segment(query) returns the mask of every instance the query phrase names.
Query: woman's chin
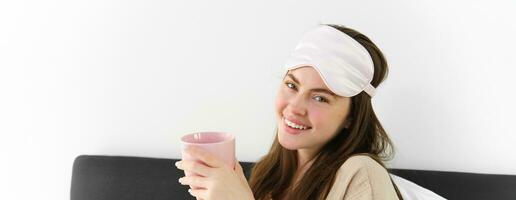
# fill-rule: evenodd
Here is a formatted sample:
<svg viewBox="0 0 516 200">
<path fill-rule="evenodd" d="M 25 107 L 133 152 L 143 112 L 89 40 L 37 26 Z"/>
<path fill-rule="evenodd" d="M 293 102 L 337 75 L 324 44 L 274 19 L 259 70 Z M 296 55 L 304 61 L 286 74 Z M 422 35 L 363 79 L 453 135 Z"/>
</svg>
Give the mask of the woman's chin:
<svg viewBox="0 0 516 200">
<path fill-rule="evenodd" d="M 278 141 L 281 146 L 286 149 L 291 150 L 297 150 L 299 148 L 299 144 L 298 144 L 294 141 L 289 141 L 284 139 L 286 138 L 282 137 L 283 136 L 281 135 L 286 133 L 278 132 Z"/>
<path fill-rule="evenodd" d="M 287 144 L 285 145 L 281 143 L 280 143 L 283 148 L 290 150 L 297 150 L 297 148 L 295 146 Z"/>
<path fill-rule="evenodd" d="M 285 145 L 281 143 L 280 143 L 283 148 L 290 150 L 297 150 L 298 148 L 292 145 L 287 145 L 289 144 Z"/>
</svg>

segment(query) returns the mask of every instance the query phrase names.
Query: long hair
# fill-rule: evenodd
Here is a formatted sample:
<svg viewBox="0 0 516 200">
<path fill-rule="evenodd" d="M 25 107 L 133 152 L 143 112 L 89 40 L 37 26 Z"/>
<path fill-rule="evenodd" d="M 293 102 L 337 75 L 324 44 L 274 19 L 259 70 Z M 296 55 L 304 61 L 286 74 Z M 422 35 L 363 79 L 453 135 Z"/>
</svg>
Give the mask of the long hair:
<svg viewBox="0 0 516 200">
<path fill-rule="evenodd" d="M 249 183 L 254 195 L 257 200 L 286 198 L 296 200 L 312 200 L 317 199 L 322 200 L 326 198 L 335 180 L 336 173 L 343 163 L 350 157 L 357 154 L 367 154 L 385 168 L 384 162 L 392 159 L 394 152 L 394 147 L 386 132 L 375 114 L 371 104 L 371 97 L 363 91 L 357 95 L 351 98 L 351 109 L 348 117 L 351 122 L 350 128 L 342 128 L 337 135 L 323 146 L 314 158 L 313 163 L 295 186 L 293 186 L 295 173 L 298 167 L 297 156 L 297 151 L 282 148 L 276 136 L 268 153 L 255 164 L 252 169 Z M 387 78 L 388 65 L 381 51 L 369 38 L 357 31 L 341 25 L 325 24 L 337 29 L 353 38 L 366 48 L 371 56 L 374 63 L 374 76 L 371 83 L 375 88 Z"/>
</svg>

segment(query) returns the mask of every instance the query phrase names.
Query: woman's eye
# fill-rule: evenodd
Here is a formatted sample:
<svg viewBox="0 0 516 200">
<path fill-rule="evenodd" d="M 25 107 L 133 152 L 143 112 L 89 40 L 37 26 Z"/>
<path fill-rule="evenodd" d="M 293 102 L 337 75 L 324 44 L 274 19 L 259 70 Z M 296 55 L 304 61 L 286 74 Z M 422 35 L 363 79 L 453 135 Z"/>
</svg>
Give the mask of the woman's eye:
<svg viewBox="0 0 516 200">
<path fill-rule="evenodd" d="M 288 88 L 295 89 L 295 85 L 291 83 L 288 83 L 287 81 L 286 85 Z"/>
<path fill-rule="evenodd" d="M 317 96 L 315 97 L 316 101 L 323 102 L 329 102 L 326 100 L 327 99 L 321 96 Z"/>
<path fill-rule="evenodd" d="M 330 102 L 324 97 L 320 96 L 315 96 L 314 99 L 319 102 L 323 102 L 326 103 Z M 295 90 L 296 90 L 296 88 L 295 84 L 288 82 L 286 82 L 285 85 L 289 88 Z"/>
</svg>

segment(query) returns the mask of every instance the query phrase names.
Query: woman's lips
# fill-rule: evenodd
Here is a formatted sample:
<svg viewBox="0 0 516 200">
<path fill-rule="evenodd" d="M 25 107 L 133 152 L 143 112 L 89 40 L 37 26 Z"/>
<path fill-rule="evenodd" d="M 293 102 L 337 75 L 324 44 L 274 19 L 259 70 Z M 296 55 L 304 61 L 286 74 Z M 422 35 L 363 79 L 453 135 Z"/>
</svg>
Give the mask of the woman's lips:
<svg viewBox="0 0 516 200">
<path fill-rule="evenodd" d="M 307 131 L 311 129 L 311 127 L 308 127 L 310 128 L 304 130 L 293 128 L 287 125 L 285 121 L 283 119 L 283 127 L 286 132 L 293 135 L 297 135 L 303 132 Z"/>
<path fill-rule="evenodd" d="M 284 121 L 287 120 L 298 125 L 304 126 L 310 128 L 310 126 L 306 125 L 298 120 L 293 119 L 284 117 L 283 119 Z"/>
</svg>

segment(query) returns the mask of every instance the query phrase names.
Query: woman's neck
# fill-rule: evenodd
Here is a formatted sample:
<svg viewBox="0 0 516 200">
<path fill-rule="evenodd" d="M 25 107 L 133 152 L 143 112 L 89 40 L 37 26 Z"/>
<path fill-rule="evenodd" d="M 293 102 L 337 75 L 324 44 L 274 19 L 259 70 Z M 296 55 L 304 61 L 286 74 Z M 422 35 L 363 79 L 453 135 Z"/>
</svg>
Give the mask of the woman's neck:
<svg viewBox="0 0 516 200">
<path fill-rule="evenodd" d="M 307 170 L 308 170 L 315 160 L 313 155 L 309 154 L 305 151 L 299 151 L 298 149 L 298 166 L 295 173 L 294 178 L 294 187 L 300 179 L 304 176 Z"/>
<path fill-rule="evenodd" d="M 299 149 L 297 150 L 298 168 L 302 168 L 309 163 L 314 159 L 315 155 L 318 150 L 304 149 Z"/>
<path fill-rule="evenodd" d="M 314 158 L 314 154 L 310 153 L 311 151 L 304 149 L 298 149 L 297 152 L 297 156 L 298 166 L 294 175 L 292 184 L 287 190 L 293 189 L 299 181 L 305 174 L 306 172 L 310 167 L 315 159 Z M 289 191 L 284 191 L 282 195 L 280 195 L 279 199 L 286 199 L 288 195 Z"/>
</svg>

